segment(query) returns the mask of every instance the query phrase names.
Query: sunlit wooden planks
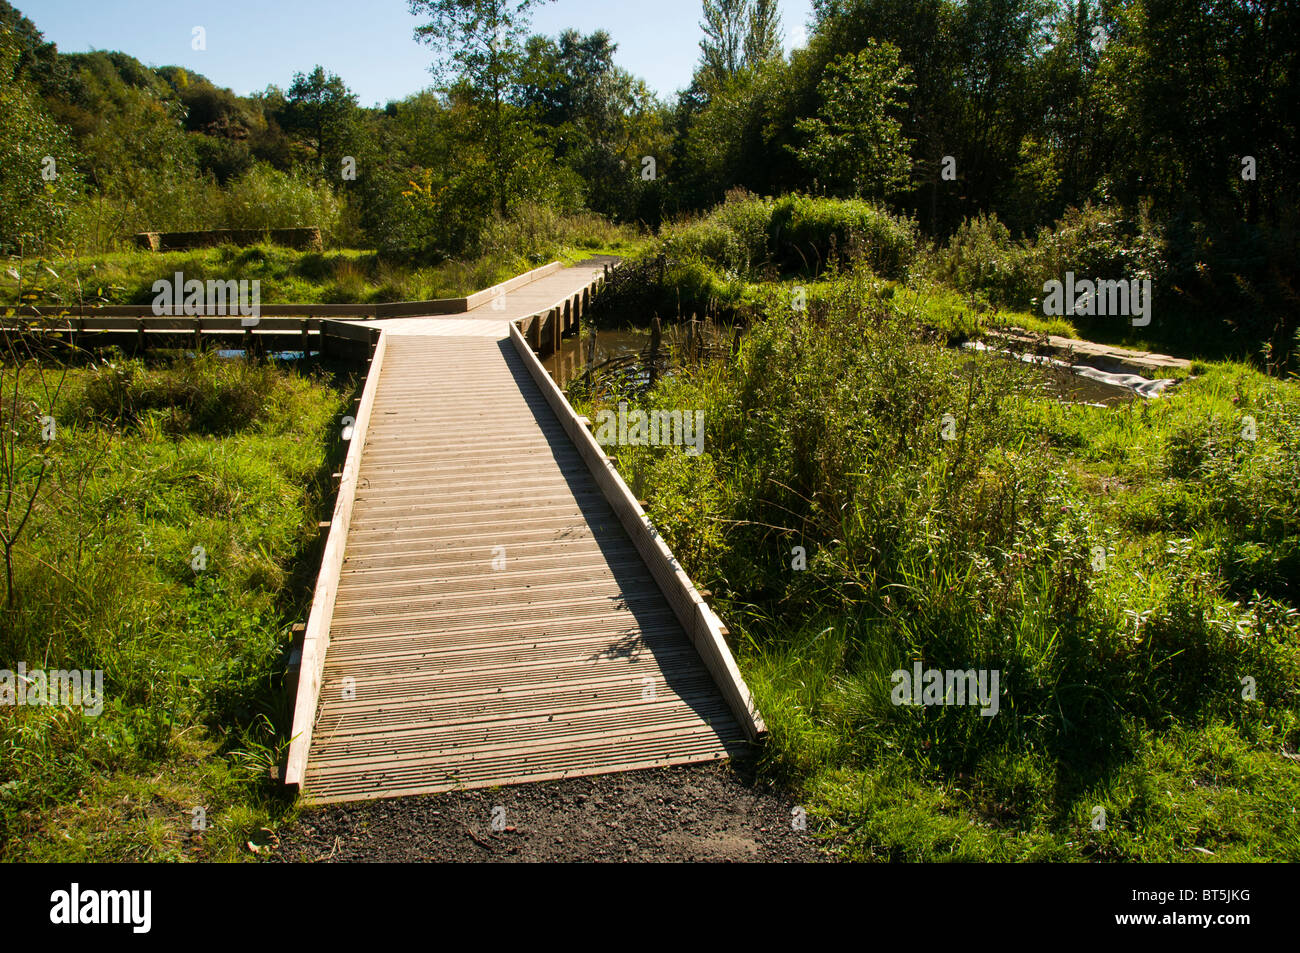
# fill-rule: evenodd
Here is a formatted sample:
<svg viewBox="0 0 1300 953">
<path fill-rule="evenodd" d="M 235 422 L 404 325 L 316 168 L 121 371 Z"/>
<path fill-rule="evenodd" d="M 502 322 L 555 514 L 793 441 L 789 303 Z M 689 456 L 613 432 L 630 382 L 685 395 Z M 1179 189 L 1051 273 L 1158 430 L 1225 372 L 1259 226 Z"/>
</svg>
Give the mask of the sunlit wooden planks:
<svg viewBox="0 0 1300 953">
<path fill-rule="evenodd" d="M 315 801 L 355 800 L 712 760 L 743 751 L 746 738 L 652 575 L 516 351 L 505 339 L 386 334 L 387 352 L 367 438 L 332 624 L 304 792 Z"/>
</svg>

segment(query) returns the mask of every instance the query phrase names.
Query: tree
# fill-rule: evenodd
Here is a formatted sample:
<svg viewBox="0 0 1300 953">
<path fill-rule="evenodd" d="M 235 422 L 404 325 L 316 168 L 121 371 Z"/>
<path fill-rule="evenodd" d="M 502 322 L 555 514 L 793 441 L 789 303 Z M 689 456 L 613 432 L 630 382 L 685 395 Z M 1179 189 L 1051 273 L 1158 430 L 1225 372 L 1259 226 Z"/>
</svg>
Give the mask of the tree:
<svg viewBox="0 0 1300 953">
<path fill-rule="evenodd" d="M 701 56 L 700 71 L 709 85 L 716 85 L 733 77 L 743 67 L 745 33 L 750 4 L 750 0 L 703 0 L 703 20 L 700 25 L 705 35 L 700 42 Z"/>
<path fill-rule="evenodd" d="M 0 252 L 15 253 L 24 245 L 26 251 L 39 250 L 55 236 L 78 190 L 74 156 L 63 130 L 47 114 L 37 94 L 19 74 L 19 47 L 13 32 L 0 24 Z"/>
<path fill-rule="evenodd" d="M 309 74 L 296 73 L 286 96 L 281 123 L 286 131 L 305 137 L 313 148 L 315 161 L 320 171 L 335 175 L 356 122 L 357 98 L 337 75 L 327 73 L 320 65 Z"/>
<path fill-rule="evenodd" d="M 0 31 L 8 30 L 18 51 L 18 61 L 16 75 L 30 80 L 42 96 L 47 96 L 59 89 L 66 80 L 66 70 L 60 62 L 55 44 L 45 42 L 44 37 L 34 24 L 5 0 L 0 0 Z"/>
<path fill-rule="evenodd" d="M 818 89 L 823 101 L 817 116 L 799 120 L 795 127 L 806 139 L 806 144 L 795 149 L 802 163 L 829 188 L 856 196 L 868 195 L 879 197 L 907 182 L 910 166 L 908 151 L 911 143 L 901 135 L 901 123 L 892 115 L 902 107 L 901 96 L 911 89 L 909 68 L 900 65 L 898 49 L 891 44 L 872 41 L 860 53 L 841 56 L 828 65 Z"/>
<path fill-rule="evenodd" d="M 567 30 L 556 41 L 544 36 L 534 36 L 526 43 L 526 56 L 521 68 L 518 101 L 538 119 L 550 126 L 560 127 L 568 123 L 584 126 L 589 132 L 594 127 L 606 128 L 618 119 L 611 115 L 610 85 L 621 85 L 630 78 L 615 66 L 613 59 L 617 48 L 606 31 L 600 30 L 585 37 L 576 30 Z"/>
<path fill-rule="evenodd" d="M 749 15 L 748 32 L 744 41 L 744 60 L 747 66 L 753 67 L 782 55 L 781 20 L 777 0 L 754 0 Z"/>
<path fill-rule="evenodd" d="M 507 108 L 522 58 L 531 9 L 548 0 L 409 0 L 411 14 L 430 17 L 429 22 L 416 28 L 415 39 L 436 48 L 447 60 L 435 62 L 430 70 L 446 90 L 450 88 L 448 81 L 453 75 L 479 114 L 477 123 L 487 135 L 490 160 L 490 186 L 498 211 L 505 216 L 509 203 L 508 183 L 519 161 L 518 136 L 511 137 L 519 118 Z"/>
<path fill-rule="evenodd" d="M 642 157 L 653 156 L 662 175 L 670 164 L 671 146 L 667 112 L 644 83 L 613 63 L 617 47 L 603 30 L 586 36 L 569 29 L 556 40 L 540 36 L 529 39 L 527 62 L 522 71 L 519 101 L 533 118 L 549 129 L 555 159 L 574 171 L 584 182 L 587 207 L 615 218 L 629 219 L 640 215 L 639 202 L 653 187 L 642 179 Z"/>
</svg>

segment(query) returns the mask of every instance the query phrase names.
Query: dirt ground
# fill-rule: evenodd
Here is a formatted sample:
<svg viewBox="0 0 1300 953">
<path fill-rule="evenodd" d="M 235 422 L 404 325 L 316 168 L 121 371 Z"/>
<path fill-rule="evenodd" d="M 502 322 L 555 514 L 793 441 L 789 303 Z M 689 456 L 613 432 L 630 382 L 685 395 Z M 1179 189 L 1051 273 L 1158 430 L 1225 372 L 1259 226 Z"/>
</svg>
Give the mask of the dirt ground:
<svg viewBox="0 0 1300 953">
<path fill-rule="evenodd" d="M 498 788 L 307 809 L 294 827 L 280 832 L 279 845 L 264 859 L 285 862 L 812 862 L 828 859 L 814 839 L 814 823 L 782 793 L 755 785 L 742 769 L 722 764 L 641 771 Z"/>
</svg>

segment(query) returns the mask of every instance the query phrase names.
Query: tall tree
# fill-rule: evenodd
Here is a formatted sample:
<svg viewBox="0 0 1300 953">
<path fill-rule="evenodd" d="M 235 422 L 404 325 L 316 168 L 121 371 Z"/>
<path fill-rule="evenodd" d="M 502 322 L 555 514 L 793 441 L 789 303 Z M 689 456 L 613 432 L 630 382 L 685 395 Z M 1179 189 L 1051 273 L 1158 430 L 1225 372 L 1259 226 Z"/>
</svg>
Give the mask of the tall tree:
<svg viewBox="0 0 1300 953">
<path fill-rule="evenodd" d="M 744 42 L 744 59 L 747 66 L 753 67 L 782 55 L 781 19 L 777 0 L 753 0 L 749 14 L 748 30 Z"/>
<path fill-rule="evenodd" d="M 881 197 L 905 183 L 910 169 L 908 150 L 911 144 L 902 136 L 902 125 L 894 115 L 901 109 L 903 96 L 913 87 L 907 82 L 911 69 L 900 64 L 898 49 L 891 44 L 872 41 L 859 53 L 843 56 L 829 64 L 818 89 L 824 103 L 817 116 L 797 121 L 796 127 L 807 139 L 796 151 L 801 161 L 830 188 L 848 194 Z"/>
<path fill-rule="evenodd" d="M 641 175 L 643 157 L 652 156 L 662 174 L 670 163 L 671 146 L 665 110 L 644 83 L 613 63 L 617 47 L 604 30 L 586 36 L 569 29 L 556 40 L 541 35 L 529 39 L 527 62 L 522 71 L 519 101 L 549 132 L 555 159 L 572 169 L 582 179 L 588 208 L 624 220 L 638 216 L 637 204 L 649 187 Z"/>
<path fill-rule="evenodd" d="M 337 164 L 343 153 L 342 149 L 356 122 L 357 98 L 340 78 L 317 65 L 310 74 L 296 73 L 286 96 L 282 124 L 287 131 L 304 136 L 313 148 L 317 165 L 322 171 L 337 174 Z"/>
<path fill-rule="evenodd" d="M 701 61 L 700 71 L 708 85 L 716 85 L 733 77 L 744 65 L 744 43 L 747 29 L 750 0 L 703 0 L 703 20 L 700 25 L 705 37 L 700 41 Z"/>
<path fill-rule="evenodd" d="M 430 69 L 445 89 L 451 88 L 448 80 L 452 77 L 479 111 L 481 124 L 489 140 L 491 188 L 498 211 L 504 215 L 509 205 L 508 182 L 520 159 L 510 140 L 511 126 L 518 121 L 507 108 L 524 51 L 531 10 L 547 0 L 408 0 L 411 14 L 430 17 L 428 22 L 416 28 L 415 38 L 435 48 L 446 59 L 435 62 Z"/>
<path fill-rule="evenodd" d="M 0 253 L 39 250 L 56 235 L 76 191 L 75 160 L 63 129 L 50 118 L 36 92 L 20 73 L 20 44 L 14 32 L 0 22 Z"/>
</svg>

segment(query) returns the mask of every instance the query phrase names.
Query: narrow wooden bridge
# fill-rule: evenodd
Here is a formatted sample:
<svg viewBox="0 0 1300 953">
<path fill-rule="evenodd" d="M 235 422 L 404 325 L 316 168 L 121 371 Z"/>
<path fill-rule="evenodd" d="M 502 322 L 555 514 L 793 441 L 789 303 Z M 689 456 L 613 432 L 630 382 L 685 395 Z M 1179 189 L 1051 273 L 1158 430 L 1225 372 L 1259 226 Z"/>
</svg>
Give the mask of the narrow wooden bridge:
<svg viewBox="0 0 1300 953">
<path fill-rule="evenodd" d="M 408 795 L 712 760 L 743 752 L 765 729 L 725 641 L 726 631 L 681 570 L 611 463 L 537 360 L 578 324 L 607 271 L 603 261 L 557 271 L 554 266 L 466 299 L 463 314 L 370 320 L 363 327 L 379 329 L 305 637 L 286 781 L 317 803 Z"/>
</svg>

